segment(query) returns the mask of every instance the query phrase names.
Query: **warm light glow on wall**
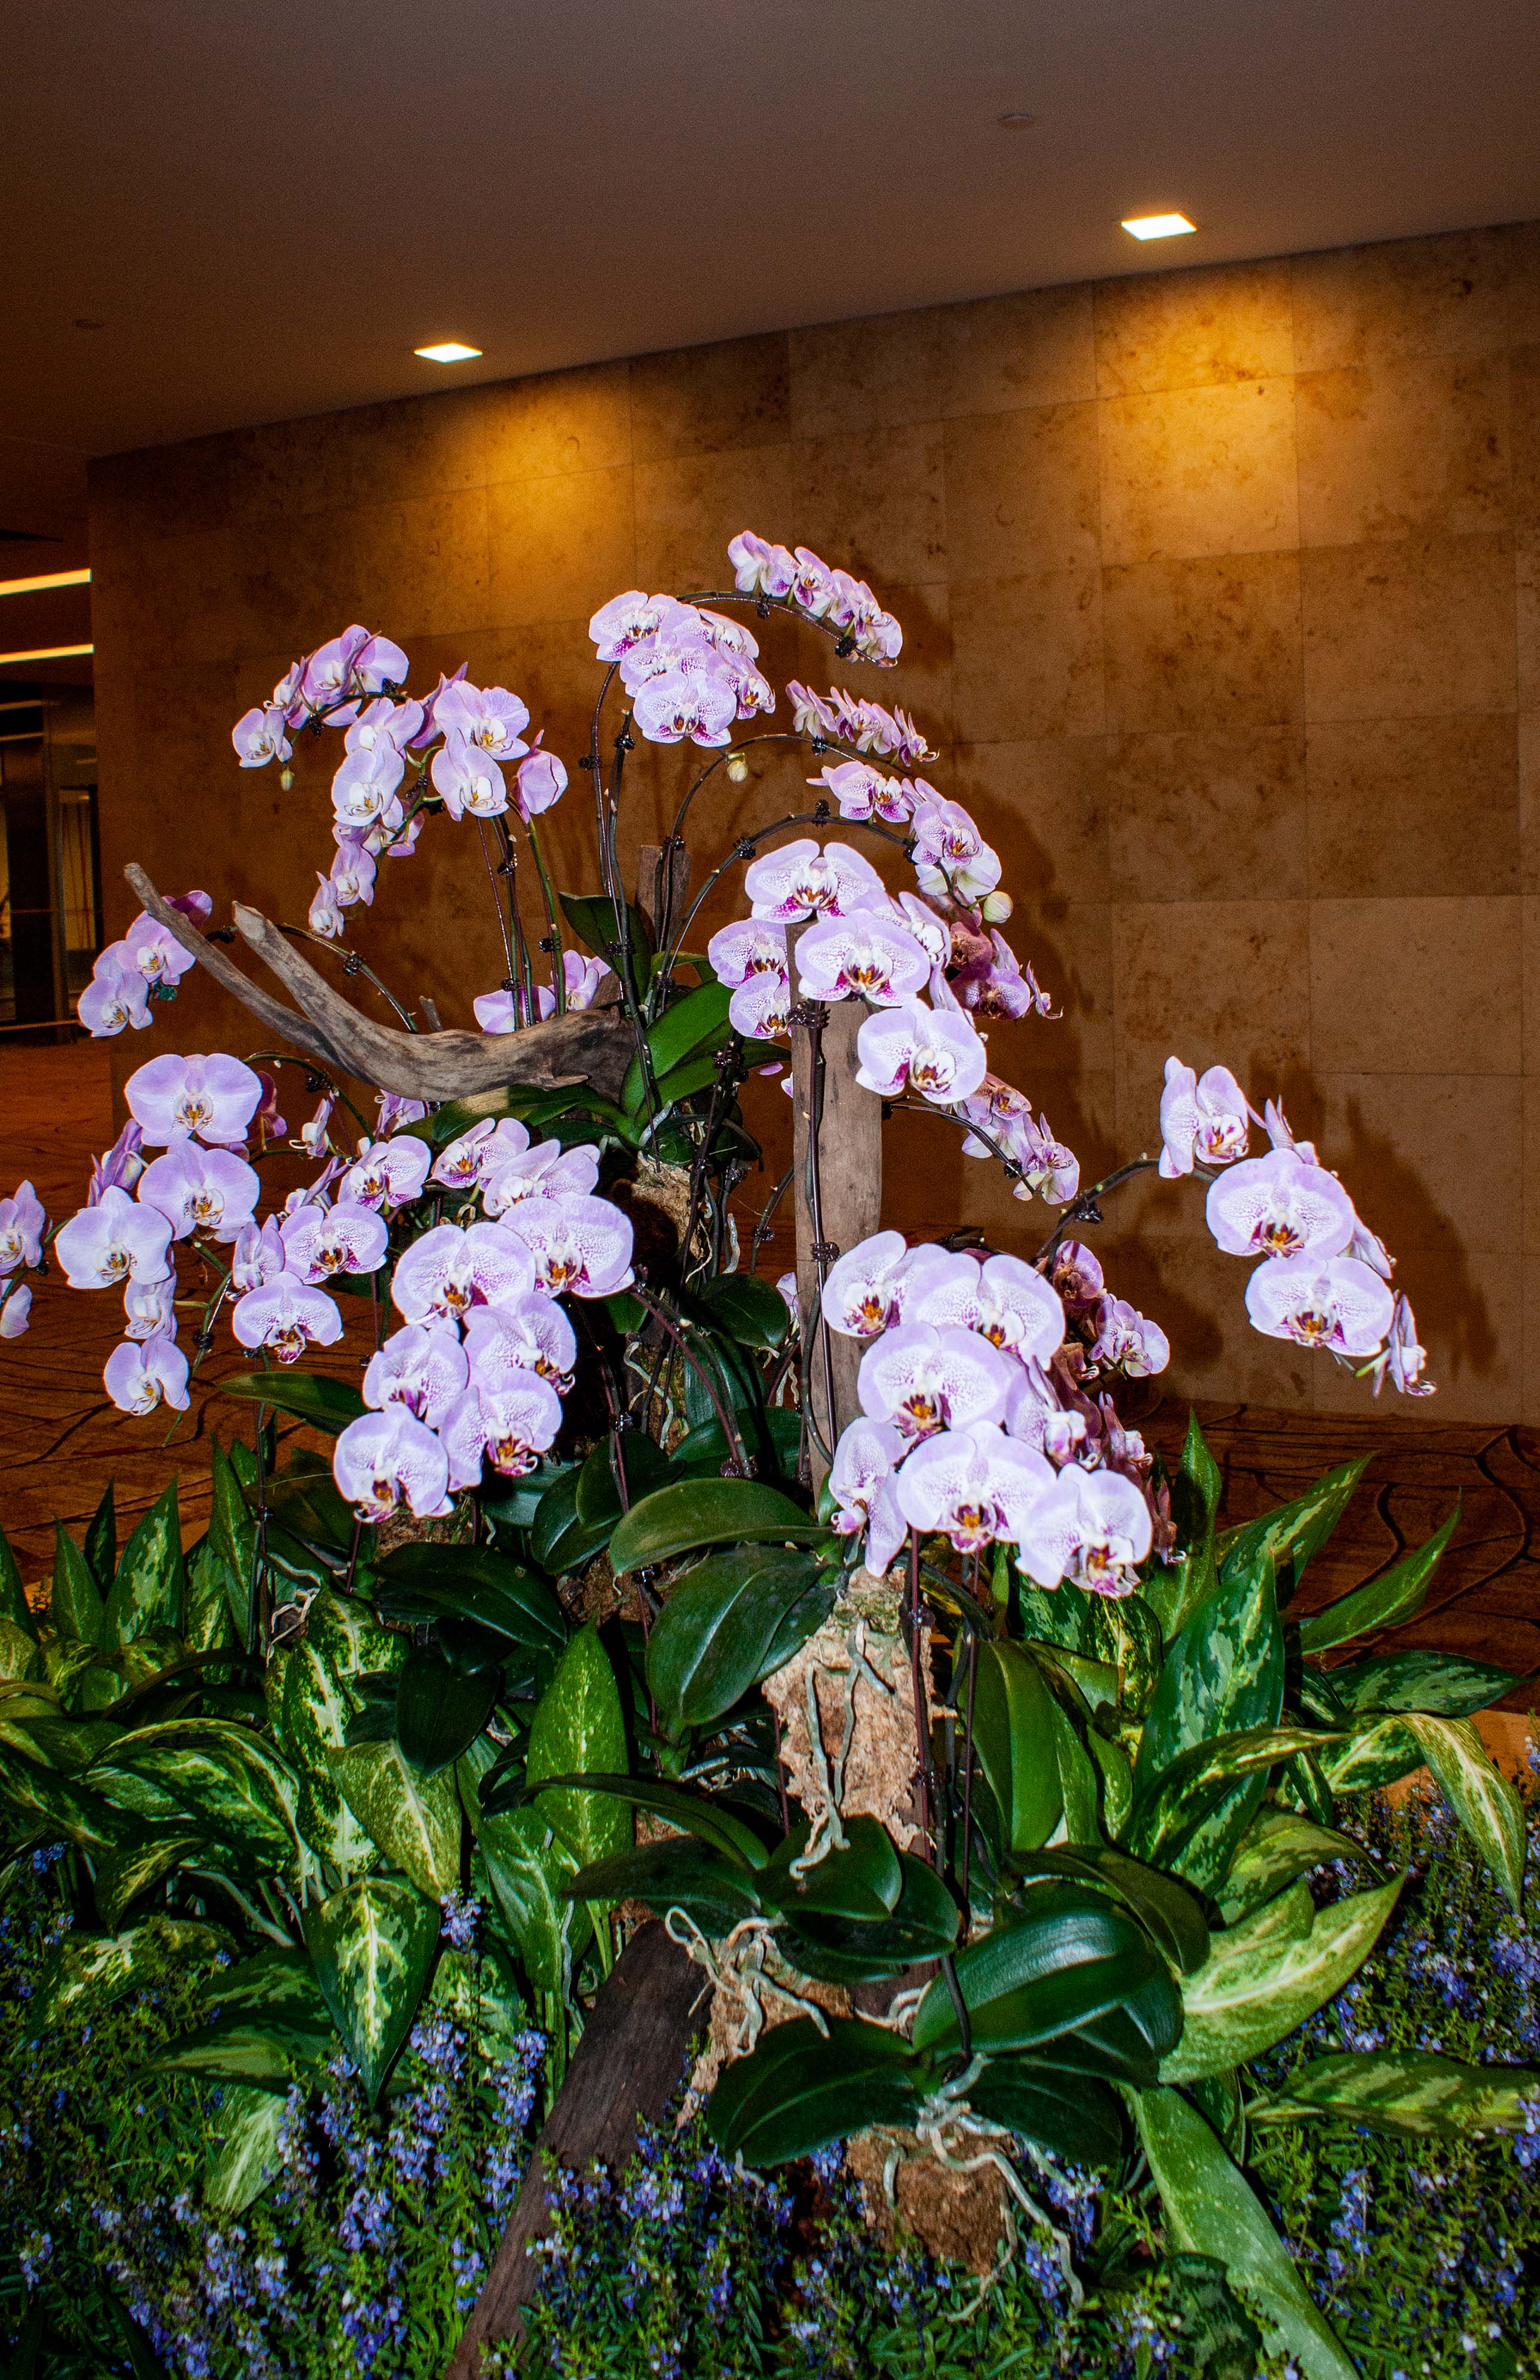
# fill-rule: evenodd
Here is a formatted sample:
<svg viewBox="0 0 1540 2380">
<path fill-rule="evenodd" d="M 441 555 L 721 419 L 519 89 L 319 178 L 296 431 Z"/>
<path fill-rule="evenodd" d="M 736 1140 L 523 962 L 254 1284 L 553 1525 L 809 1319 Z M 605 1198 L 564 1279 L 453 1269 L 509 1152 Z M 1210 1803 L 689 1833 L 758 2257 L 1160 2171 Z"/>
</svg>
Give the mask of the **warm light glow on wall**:
<svg viewBox="0 0 1540 2380">
<path fill-rule="evenodd" d="M 26 594 L 90 584 L 92 576 L 89 567 L 63 572 L 0 580 L 0 596 Z"/>
<path fill-rule="evenodd" d="M 1146 241 L 1195 233 L 1196 226 L 1179 212 L 1122 219 L 1122 227 L 1137 240 Z"/>
<path fill-rule="evenodd" d="M 6 652 L 0 652 L 0 666 L 90 655 L 93 654 L 94 646 L 91 643 Z"/>
<path fill-rule="evenodd" d="M 418 347 L 413 351 L 418 357 L 441 363 L 450 363 L 479 358 L 483 351 L 458 342 L 450 341 Z"/>
</svg>

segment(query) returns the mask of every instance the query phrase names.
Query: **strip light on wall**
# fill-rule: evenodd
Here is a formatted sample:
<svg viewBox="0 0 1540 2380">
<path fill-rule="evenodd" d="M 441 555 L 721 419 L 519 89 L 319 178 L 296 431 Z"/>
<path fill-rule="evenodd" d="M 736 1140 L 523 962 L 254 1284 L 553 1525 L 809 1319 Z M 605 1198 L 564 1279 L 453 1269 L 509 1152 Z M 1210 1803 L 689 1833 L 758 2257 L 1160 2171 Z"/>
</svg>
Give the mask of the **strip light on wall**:
<svg viewBox="0 0 1540 2380">
<path fill-rule="evenodd" d="M 89 567 L 63 572 L 0 580 L 0 596 L 26 594 L 91 584 L 91 573 Z"/>
<path fill-rule="evenodd" d="M 93 642 L 0 653 L 0 666 L 91 655 L 94 651 Z"/>
</svg>

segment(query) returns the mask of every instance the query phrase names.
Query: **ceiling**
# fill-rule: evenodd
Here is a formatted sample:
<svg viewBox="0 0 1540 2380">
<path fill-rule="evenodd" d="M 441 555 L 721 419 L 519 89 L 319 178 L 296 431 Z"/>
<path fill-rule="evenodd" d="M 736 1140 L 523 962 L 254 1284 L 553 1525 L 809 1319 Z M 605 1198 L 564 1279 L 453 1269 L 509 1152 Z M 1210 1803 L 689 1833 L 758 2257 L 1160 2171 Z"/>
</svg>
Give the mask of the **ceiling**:
<svg viewBox="0 0 1540 2380">
<path fill-rule="evenodd" d="M 6 298 L 0 314 L 0 577 L 84 560 L 84 458 L 226 428 L 604 357 L 1018 287 L 1540 216 L 1540 10 L 1522 0 L 377 0 L 365 11 L 313 0 L 52 0 L 10 20 L 0 119 Z M 1181 207 L 1201 228 L 1168 249 L 1136 247 L 1118 226 L 1123 214 Z M 480 362 L 445 369 L 416 360 L 413 346 L 448 336 L 482 346 Z M 998 128 L 1008 108 L 1038 117 L 1027 131 Z"/>
</svg>

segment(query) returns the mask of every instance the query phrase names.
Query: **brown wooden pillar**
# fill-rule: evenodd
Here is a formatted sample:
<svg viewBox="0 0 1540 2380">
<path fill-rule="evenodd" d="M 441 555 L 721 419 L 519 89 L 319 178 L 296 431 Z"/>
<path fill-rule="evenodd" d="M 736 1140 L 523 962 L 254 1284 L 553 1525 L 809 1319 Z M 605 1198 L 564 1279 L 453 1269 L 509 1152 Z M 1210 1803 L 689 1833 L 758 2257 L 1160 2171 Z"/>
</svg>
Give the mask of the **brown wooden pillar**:
<svg viewBox="0 0 1540 2380">
<path fill-rule="evenodd" d="M 823 1277 L 835 1257 L 881 1228 L 881 1100 L 855 1083 L 857 1031 L 868 1010 L 864 1001 L 848 999 L 810 1009 L 799 1001 L 793 1013 L 794 1148 L 797 1283 L 803 1323 L 803 1393 L 811 1426 L 809 1434 L 815 1490 L 829 1468 L 819 1439 L 831 1451 L 841 1431 L 859 1409 L 855 1383 L 863 1343 L 812 1325 Z M 817 1218 L 813 1210 L 810 1151 L 816 1096 L 815 1047 L 821 1057 L 822 1087 L 819 1147 Z M 794 996 L 796 992 L 794 951 L 800 929 L 792 930 Z"/>
</svg>

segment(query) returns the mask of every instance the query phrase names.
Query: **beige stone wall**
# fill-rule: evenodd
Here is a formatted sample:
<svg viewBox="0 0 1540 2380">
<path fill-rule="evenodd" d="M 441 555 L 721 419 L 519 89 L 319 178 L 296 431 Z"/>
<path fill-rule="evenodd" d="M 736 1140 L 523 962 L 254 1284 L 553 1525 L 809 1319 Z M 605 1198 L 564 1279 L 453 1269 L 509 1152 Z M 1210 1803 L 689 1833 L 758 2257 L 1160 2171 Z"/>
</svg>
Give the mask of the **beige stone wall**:
<svg viewBox="0 0 1540 2380">
<path fill-rule="evenodd" d="M 1540 952 L 1540 225 L 1226 268 L 1161 273 L 774 335 L 267 428 L 104 462 L 93 471 L 92 520 L 104 856 L 297 917 L 329 853 L 327 766 L 312 753 L 293 795 L 234 766 L 227 726 L 299 650 L 358 617 L 406 644 L 418 686 L 444 666 L 517 688 L 571 763 L 599 681 L 584 629 L 590 610 L 620 588 L 721 586 L 725 540 L 741 526 L 806 543 L 870 577 L 909 633 L 902 668 L 839 678 L 916 708 L 945 751 L 932 776 L 972 806 L 1003 854 L 1019 905 L 1012 937 L 1062 1001 L 1063 1022 L 998 1028 L 993 1055 L 1096 1170 L 1150 1143 L 1164 1057 L 1232 1063 L 1258 1099 L 1278 1089 L 1396 1250 L 1445 1386 L 1426 1418 L 1540 1419 L 1540 1305 L 1527 1335 L 1524 1068 L 1536 1073 Z M 1120 1280 L 1170 1327 L 1183 1387 L 1328 1410 L 1364 1408 L 1358 1385 L 1246 1330 L 1242 1267 L 1212 1251 L 1195 1196 L 1160 1186 L 1108 1214 Z M 450 1021 L 503 973 L 472 832 L 437 824 L 413 864 L 392 868 L 358 938 L 409 999 L 430 990 Z M 962 1215 L 1029 1249 L 1045 1227 L 930 1123 L 893 1128 L 889 1219 L 945 1229 Z M 638 754 L 627 808 L 633 844 L 653 835 L 687 759 Z M 714 837 L 782 813 L 802 772 L 783 767 L 711 808 Z M 589 882 L 580 775 L 554 824 L 562 881 Z M 777 629 L 770 658 L 829 684 L 828 646 Z M 224 1021 L 205 1003 L 174 1012 L 158 1038 L 205 1047 Z M 783 1130 L 783 1102 L 763 1092 L 768 1131 Z"/>
</svg>

